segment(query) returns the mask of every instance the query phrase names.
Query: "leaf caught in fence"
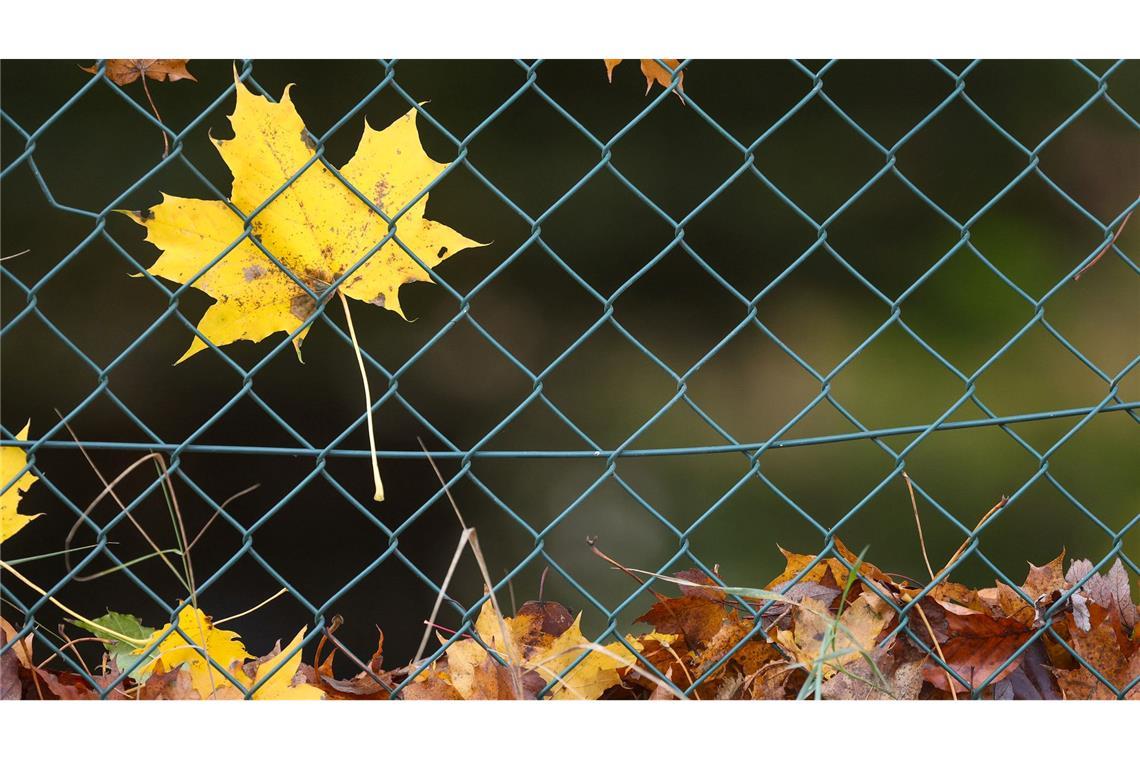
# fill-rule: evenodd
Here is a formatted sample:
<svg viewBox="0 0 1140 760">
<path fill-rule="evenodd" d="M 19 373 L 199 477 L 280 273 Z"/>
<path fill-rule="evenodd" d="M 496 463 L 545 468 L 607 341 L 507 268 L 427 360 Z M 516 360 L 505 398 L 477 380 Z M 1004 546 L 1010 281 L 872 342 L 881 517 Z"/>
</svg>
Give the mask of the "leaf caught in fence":
<svg viewBox="0 0 1140 760">
<path fill-rule="evenodd" d="M 107 59 L 105 63 L 105 76 L 120 87 L 141 79 L 145 95 L 157 120 L 161 125 L 163 121 L 148 87 L 147 80 L 164 81 L 172 82 L 184 79 L 197 82 L 196 78 L 187 69 L 188 59 Z M 162 134 L 164 145 L 163 157 L 169 153 L 169 138 L 164 130 Z M 98 74 L 99 68 L 97 64 L 89 67 L 79 67 L 84 71 L 94 74 Z"/>
<path fill-rule="evenodd" d="M 277 332 L 298 333 L 292 338 L 298 354 L 308 328 L 301 325 L 331 296 L 332 283 L 347 274 L 339 290 L 349 297 L 389 309 L 404 317 L 397 292 L 405 284 L 430 281 L 426 270 L 466 249 L 483 245 L 426 216 L 427 188 L 448 166 L 430 159 L 420 144 L 415 108 L 379 132 L 366 123 L 355 156 L 341 168 L 342 180 L 316 157 L 316 147 L 286 90 L 278 104 L 256 95 L 235 77 L 237 104 L 231 117 L 235 138 L 213 141 L 234 176 L 231 202 L 242 215 L 253 214 L 248 237 L 241 217 L 226 202 L 163 196 L 163 202 L 145 211 L 124 212 L 147 229 L 147 240 L 164 251 L 148 272 L 179 283 L 188 283 L 215 299 L 198 324 L 198 330 L 217 347 L 239 340 L 259 341 Z M 391 219 L 404 210 L 395 224 L 397 237 L 369 256 L 389 232 L 389 224 L 348 187 L 346 181 Z M 207 347 L 197 335 L 178 363 Z M 423 266 L 406 253 L 401 244 L 417 254 Z M 259 245 L 273 255 L 289 273 L 263 253 Z"/>
<path fill-rule="evenodd" d="M 640 68 L 647 82 L 646 93 L 650 91 L 655 82 L 659 84 L 664 88 L 669 88 L 673 80 L 674 72 L 681 63 L 681 59 L 659 59 L 666 65 L 664 66 L 655 59 L 640 59 Z M 623 59 L 604 59 L 608 81 L 612 82 L 614 69 L 621 64 Z M 680 70 L 677 74 L 677 85 L 674 91 L 684 103 L 683 86 L 685 72 Z"/>
<path fill-rule="evenodd" d="M 15 446 L 0 446 L 0 481 L 4 490 L 0 494 L 0 543 L 10 538 L 22 529 L 27 524 L 42 514 L 27 515 L 17 511 L 22 496 L 38 479 L 29 469 L 17 477 L 27 464 L 27 455 L 25 449 Z M 16 440 L 27 441 L 30 428 L 30 420 L 16 436 Z"/>
<path fill-rule="evenodd" d="M 177 81 L 183 79 L 198 81 L 187 69 L 188 59 L 108 59 L 105 63 L 106 76 L 118 85 L 130 84 L 142 77 L 158 81 Z M 85 71 L 94 74 L 98 72 L 98 65 L 87 67 L 80 67 Z"/>
</svg>

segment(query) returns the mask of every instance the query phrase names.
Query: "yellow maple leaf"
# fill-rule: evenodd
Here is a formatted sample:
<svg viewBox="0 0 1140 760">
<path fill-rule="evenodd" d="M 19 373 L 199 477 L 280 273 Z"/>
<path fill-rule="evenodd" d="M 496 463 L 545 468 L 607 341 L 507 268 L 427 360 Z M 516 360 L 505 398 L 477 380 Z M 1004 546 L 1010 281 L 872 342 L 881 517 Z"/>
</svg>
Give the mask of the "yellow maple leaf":
<svg viewBox="0 0 1140 760">
<path fill-rule="evenodd" d="M 185 664 L 191 678 L 191 685 L 201 698 L 207 699 L 225 687 L 232 685 L 224 673 L 236 663 L 240 664 L 250 658 L 237 633 L 213 627 L 211 618 L 195 607 L 187 606 L 179 614 L 177 632 L 168 624 L 157 630 L 147 639 L 146 644 L 134 650 L 133 654 L 141 654 L 157 641 L 161 640 L 151 659 L 135 671 L 136 677 L 145 676 L 153 670 L 157 662 L 162 662 L 165 671 L 170 672 Z M 203 650 L 212 662 L 203 657 Z"/>
<path fill-rule="evenodd" d="M 0 543 L 15 535 L 28 523 L 41 514 L 26 515 L 17 511 L 21 497 L 38 479 L 30 470 L 26 471 L 17 480 L 16 475 L 27 465 L 27 455 L 24 449 L 14 446 L 2 446 L 0 450 L 0 483 L 5 488 L 0 494 Z M 16 436 L 16 440 L 27 441 L 30 425 L 30 420 Z"/>
<path fill-rule="evenodd" d="M 232 205 L 248 216 L 284 187 L 250 222 L 251 234 L 317 296 L 327 300 L 330 285 L 368 255 L 388 232 L 389 225 L 319 160 L 305 167 L 315 154 L 315 146 L 286 89 L 278 104 L 254 94 L 236 76 L 237 103 L 230 119 L 235 135 L 232 140 L 212 140 L 233 174 Z M 216 300 L 198 323 L 198 330 L 218 346 L 241 340 L 259 341 L 276 332 L 296 332 L 319 304 L 246 236 L 198 278 L 198 273 L 243 236 L 245 223 L 225 202 L 164 196 L 160 204 L 142 212 L 123 212 L 148 229 L 146 239 L 164 252 L 147 271 L 172 281 L 191 284 Z M 392 219 L 449 166 L 433 160 L 422 150 L 413 109 L 380 132 L 366 124 L 355 155 L 339 171 L 348 182 Z M 339 286 L 344 295 L 402 313 L 397 292 L 403 284 L 431 280 L 427 272 L 392 239 L 376 251 Z M 429 196 L 425 193 L 395 221 L 396 235 L 429 268 L 465 249 L 482 245 L 443 224 L 424 217 Z M 207 346 L 197 335 L 179 363 Z M 307 327 L 293 338 L 298 358 Z"/>
<path fill-rule="evenodd" d="M 255 676 L 247 684 L 248 688 L 261 683 L 252 694 L 253 700 L 319 700 L 324 698 L 324 692 L 319 688 L 306 683 L 294 683 L 302 658 L 301 641 L 307 629 L 303 628 L 292 641 L 275 656 L 258 665 Z M 296 651 L 281 668 L 263 683 L 260 682 L 279 665 L 289 651 L 296 649 Z"/>
<path fill-rule="evenodd" d="M 580 628 L 581 612 L 569 628 L 553 641 L 547 650 L 535 653 L 526 663 L 527 667 L 536 670 L 548 683 L 555 682 L 548 693 L 554 699 L 593 700 L 599 698 L 604 691 L 620 682 L 619 670 L 633 664 L 636 659 L 625 645 L 619 642 L 599 649 L 595 648 L 567 674 L 558 679 L 559 674 L 587 650 L 596 646 L 582 634 Z"/>
</svg>

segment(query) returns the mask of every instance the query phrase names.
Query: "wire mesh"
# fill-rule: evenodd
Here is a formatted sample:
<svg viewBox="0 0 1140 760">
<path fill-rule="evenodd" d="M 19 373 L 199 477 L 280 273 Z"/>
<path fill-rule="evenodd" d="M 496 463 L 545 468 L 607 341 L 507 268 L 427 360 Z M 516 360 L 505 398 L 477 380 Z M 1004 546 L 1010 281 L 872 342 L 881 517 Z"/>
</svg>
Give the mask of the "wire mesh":
<svg viewBox="0 0 1140 760">
<path fill-rule="evenodd" d="M 108 534 L 163 483 L 157 478 L 118 514 L 100 525 L 37 468 L 37 454 L 54 448 L 165 453 L 171 473 L 207 503 L 241 536 L 242 549 L 197 586 L 204 593 L 243 557 L 254 560 L 304 607 L 313 620 L 304 644 L 319 636 L 337 599 L 382 562 L 400 563 L 435 594 L 440 586 L 400 550 L 400 535 L 458 482 L 470 482 L 526 531 L 534 545 L 525 558 L 498 580 L 494 592 L 504 592 L 513 577 L 532 561 L 543 561 L 609 622 L 595 639 L 600 644 L 623 640 L 619 617 L 649 585 L 648 580 L 616 606 L 606 606 L 545 550 L 547 536 L 602 484 L 614 484 L 670 530 L 677 543 L 674 555 L 656 570 L 663 573 L 681 561 L 712 572 L 691 546 L 692 535 L 745 483 L 759 481 L 820 533 L 817 563 L 831 557 L 846 563 L 836 550 L 835 536 L 905 469 L 907 455 L 939 430 L 997 427 L 1036 462 L 1036 471 L 1008 496 L 1011 504 L 1038 483 L 1050 483 L 1109 539 L 1112 548 L 1094 567 L 1099 572 L 1119 557 L 1134 574 L 1140 570 L 1122 547 L 1139 514 L 1115 531 L 1067 489 L 1050 470 L 1050 457 L 1100 414 L 1120 414 L 1136 422 L 1139 403 L 1123 397 L 1119 385 L 1140 360 L 1139 352 L 1116 374 L 1104 371 L 1047 319 L 1046 306 L 1099 253 L 1117 258 L 1132 276 L 1140 272 L 1114 235 L 1139 202 L 1134 200 L 1111 220 L 1097 217 L 1042 169 L 1039 154 L 1096 103 L 1107 104 L 1135 131 L 1140 125 L 1110 91 L 1109 82 L 1125 62 L 1118 61 L 1099 74 L 1080 61 L 1072 63 L 1089 84 L 1088 97 L 1037 144 L 1024 144 L 971 97 L 966 84 L 978 61 L 956 70 L 937 60 L 933 65 L 953 88 L 892 144 L 878 140 L 830 96 L 823 84 L 835 61 L 814 67 L 794 61 L 809 90 L 762 134 L 745 144 L 702 108 L 700 91 L 686 90 L 683 105 L 715 131 L 736 156 L 739 165 L 704 200 L 682 216 L 672 215 L 652 199 L 613 161 L 613 148 L 658 108 L 676 105 L 676 87 L 690 60 L 672 69 L 673 83 L 649 96 L 640 112 L 609 138 L 597 135 L 544 89 L 538 76 L 543 61 L 517 61 L 520 81 L 503 103 L 466 134 L 454 134 L 400 84 L 397 61 L 379 61 L 377 83 L 323 134 L 312 134 L 315 156 L 390 226 L 368 256 L 397 235 L 404 210 L 389 218 L 325 159 L 325 144 L 381 92 L 395 93 L 454 146 L 456 160 L 416 197 L 423 197 L 451 172 L 466 172 L 530 228 L 526 240 L 465 293 L 425 265 L 428 275 L 454 302 L 454 317 L 401 366 L 387 366 L 364 350 L 364 363 L 387 383 L 371 410 L 399 404 L 421 423 L 439 443 L 429 455 L 458 469 L 425 505 L 400 524 L 391 525 L 367 507 L 328 471 L 329 459 L 370 455 L 345 443 L 366 422 L 365 414 L 325 446 L 310 441 L 259 393 L 256 377 L 278 354 L 291 351 L 290 336 L 266 342 L 264 358 L 246 368 L 211 343 L 181 311 L 179 301 L 195 280 L 175 287 L 146 273 L 146 265 L 113 235 L 107 221 L 124 200 L 168 165 L 184 166 L 219 200 L 227 198 L 182 150 L 186 136 L 204 129 L 233 100 L 232 84 L 181 131 L 168 127 L 106 76 L 106 64 L 40 125 L 25 125 L 3 111 L 3 123 L 16 132 L 24 147 L 4 166 L 2 178 L 22 167 L 30 169 L 46 201 L 56 210 L 89 221 L 90 233 L 36 281 L 23 282 L 4 266 L 3 277 L 27 299 L 0 330 L 2 338 L 27 319 L 38 321 L 84 364 L 92 382 L 88 395 L 45 430 L 23 443 L 4 427 L 4 445 L 26 447 L 30 472 L 97 535 L 96 544 L 59 581 L 31 601 L 5 584 L 3 598 L 25 616 L 20 635 L 35 630 L 36 613 L 99 556 L 122 565 Z M 36 165 L 40 138 L 95 88 L 107 88 L 170 141 L 170 152 L 102 209 L 81 208 L 61 202 Z M 306 486 L 319 479 L 328 484 L 388 538 L 388 546 L 356 578 L 327 600 L 309 600 L 258 551 L 254 535 Z M 466 448 L 451 441 L 408 401 L 398 383 L 420 357 L 460 324 L 468 325 L 527 379 L 532 391 L 480 441 Z M 211 418 L 183 439 L 171 442 L 152 430 L 110 386 L 116 368 L 169 319 L 203 339 L 240 383 L 240 389 Z M 93 361 L 40 307 L 38 293 L 94 240 L 104 241 L 167 299 L 164 312 L 108 362 Z M 612 327 L 675 386 L 670 398 L 619 446 L 600 445 L 546 394 L 543 381 L 604 326 Z M 538 248 L 592 298 L 599 312 L 587 329 L 544 367 L 530 368 L 470 313 L 472 300 L 529 248 Z M 659 253 L 610 293 L 597 289 L 544 240 L 542 225 L 596 175 L 609 174 L 673 233 Z M 534 94 L 590 144 L 594 165 L 540 214 L 529 214 L 481 170 L 468 147 L 520 97 Z M 621 323 L 614 302 L 673 251 L 681 251 L 720 286 L 739 312 L 738 324 L 685 371 L 675 371 Z M 686 226 L 741 177 L 756 181 L 814 230 L 815 238 L 777 277 L 756 293 L 743 292 L 719 273 L 686 237 Z M 903 303 L 957 255 L 979 261 L 1033 312 L 1030 319 L 974 370 L 966 372 L 937 350 L 903 319 Z M 888 295 L 849 263 L 829 239 L 829 227 L 886 176 L 893 178 L 957 232 L 956 241 L 895 298 Z M 765 440 L 739 440 L 689 394 L 688 382 L 740 332 L 756 327 L 818 387 L 810 401 Z M 1032 296 L 1000 268 L 971 240 L 971 229 L 1012 190 L 1031 176 L 1041 181 L 1103 237 L 1040 297 Z M 831 370 L 818 369 L 759 318 L 759 306 L 772 290 L 813 256 L 832 259 L 889 311 L 889 316 Z M 967 218 L 959 218 L 939 204 L 899 168 L 897 153 L 952 104 L 963 104 L 1022 157 L 1021 171 Z M 879 156 L 878 170 L 829 214 L 820 218 L 801 207 L 758 167 L 755 152 L 808 104 L 823 104 Z M 833 395 L 831 382 L 890 328 L 898 328 L 960 383 L 960 395 L 940 414 L 921 425 L 868 427 Z M 1093 405 L 1000 416 L 981 398 L 976 383 L 1032 328 L 1043 329 L 1103 384 L 1102 397 Z M 892 469 L 835 523 L 826 526 L 761 471 L 761 459 L 771 450 L 853 441 L 872 441 Z M 623 459 L 663 456 L 703 457 L 712 454 L 739 454 L 748 462 L 745 474 L 690 525 L 674 525 L 621 474 Z M 179 464 L 188 453 L 279 456 L 304 460 L 309 473 L 256 522 L 246 525 L 231 517 Z M 603 472 L 555 519 L 537 529 L 482 481 L 472 466 L 479 459 L 592 459 L 604 462 Z M 253 402 L 296 442 L 292 447 L 200 443 L 206 431 L 242 400 Z M 575 449 L 503 450 L 486 444 L 533 404 L 552 412 L 582 444 Z M 972 529 L 918 485 L 918 495 L 967 540 L 965 552 L 908 604 L 897 609 L 897 630 L 944 665 L 907 623 L 923 595 L 968 559 L 982 563 L 1012 589 L 1020 589 L 981 549 L 981 529 Z M 98 399 L 111 401 L 144 435 L 135 441 L 66 440 L 66 424 Z M 719 443 L 681 447 L 640 448 L 638 438 L 675 407 L 691 409 L 714 433 Z M 787 435 L 814 409 L 828 406 L 853 426 L 854 432 L 804 437 Z M 1063 419 L 1073 424 L 1052 446 L 1041 450 L 1017 432 L 1019 423 Z M 450 643 L 470 635 L 486 594 L 469 607 L 447 598 L 464 623 L 411 676 L 441 657 Z M 1042 637 L 1051 636 L 1121 698 L 1140 678 L 1118 690 L 1045 624 L 1006 661 L 1012 663 Z M 128 565 L 121 571 L 174 621 L 189 600 L 175 606 L 152 590 Z M 293 335 L 317 322 L 350 346 L 350 335 L 320 307 Z M 242 61 L 235 71 L 248 87 L 272 100 L 274 95 L 258 82 L 253 61 Z M 284 266 L 251 235 L 253 218 L 285 190 L 288 182 L 244 219 L 245 233 L 277 266 Z M 762 631 L 756 603 L 737 601 L 756 612 L 757 627 L 719 661 L 723 663 Z M 50 651 L 81 674 L 72 654 L 39 635 Z M 419 459 L 426 451 L 380 451 L 384 459 Z M 1074 588 L 1044 612 L 1046 621 L 1063 608 Z M 1002 669 L 976 689 L 950 671 L 976 698 Z M 710 667 L 685 692 L 691 695 L 716 668 Z M 663 678 L 653 665 L 631 648 L 644 668 Z M 106 696 L 119 682 L 97 686 Z M 563 675 L 588 656 L 585 650 Z M 286 269 L 300 288 L 309 287 Z"/>
</svg>

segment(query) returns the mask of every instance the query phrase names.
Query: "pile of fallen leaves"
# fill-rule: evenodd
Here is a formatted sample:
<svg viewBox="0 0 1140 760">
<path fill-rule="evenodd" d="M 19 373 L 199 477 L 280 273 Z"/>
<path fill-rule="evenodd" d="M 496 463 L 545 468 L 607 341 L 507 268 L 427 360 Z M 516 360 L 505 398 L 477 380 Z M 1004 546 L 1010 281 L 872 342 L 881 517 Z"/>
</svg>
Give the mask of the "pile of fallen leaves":
<svg viewBox="0 0 1140 760">
<path fill-rule="evenodd" d="M 333 632 L 340 621 L 324 631 L 311 664 L 302 660 L 304 628 L 288 643 L 258 658 L 248 654 L 237 633 L 218 627 L 193 605 L 181 609 L 177 628 L 150 629 L 132 616 L 115 613 L 77 624 L 105 642 L 102 664 L 85 675 L 51 668 L 55 656 L 36 664 L 32 634 L 17 642 L 15 628 L 3 621 L 0 639 L 15 642 L 0 657 L 0 680 L 4 699 L 127 699 L 288 699 L 677 699 L 789 699 L 818 696 L 829 699 L 1112 699 L 1140 699 L 1140 613 L 1131 598 L 1128 575 L 1119 559 L 1102 575 L 1088 560 L 1074 560 L 1064 572 L 1064 554 L 1043 566 L 1032 566 L 1020 589 L 1000 583 L 978 591 L 947 580 L 923 590 L 860 560 L 837 542 L 835 556 L 819 557 L 786 552 L 786 570 L 762 588 L 725 587 L 720 580 L 695 569 L 658 577 L 681 589 L 678 597 L 653 592 L 656 601 L 637 621 L 651 630 L 599 645 L 581 631 L 581 617 L 555 601 L 529 601 L 508 617 L 488 600 L 467 634 L 453 636 L 440 656 L 387 671 L 383 666 L 383 638 L 366 664 L 342 647 Z M 333 666 L 339 650 L 361 670 L 353 679 L 336 679 Z"/>
</svg>

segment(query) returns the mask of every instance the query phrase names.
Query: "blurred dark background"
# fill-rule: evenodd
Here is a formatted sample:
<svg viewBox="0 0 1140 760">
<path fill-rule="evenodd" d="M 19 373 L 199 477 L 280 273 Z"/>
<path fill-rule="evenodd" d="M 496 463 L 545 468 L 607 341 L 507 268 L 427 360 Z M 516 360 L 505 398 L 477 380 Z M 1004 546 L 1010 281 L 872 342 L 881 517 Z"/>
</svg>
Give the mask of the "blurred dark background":
<svg viewBox="0 0 1140 760">
<path fill-rule="evenodd" d="M 513 515 L 467 479 L 451 490 L 498 580 L 531 553 L 541 530 L 550 556 L 606 606 L 619 604 L 634 586 L 590 553 L 585 536 L 629 566 L 658 570 L 680 541 L 661 521 L 689 530 L 693 552 L 734 584 L 764 584 L 784 566 L 776 545 L 811 554 L 823 544 L 820 532 L 756 477 L 730 492 L 750 467 L 744 453 L 621 458 L 616 472 L 657 514 L 609 479 L 564 515 L 606 467 L 600 458 L 476 459 L 471 470 Z M 101 82 L 35 138 L 37 178 L 26 161 L 6 175 L 1 190 L 2 256 L 31 251 L 4 263 L 0 307 L 6 325 L 28 302 L 12 278 L 31 286 L 79 246 L 79 253 L 35 293 L 40 311 L 98 366 L 109 364 L 164 312 L 168 297 L 142 279 L 87 218 L 52 205 L 37 182 L 45 182 L 58 205 L 99 213 L 162 159 L 160 133 Z M 613 164 L 668 215 L 682 219 L 734 174 L 745 157 L 699 115 L 698 107 L 745 145 L 755 140 L 811 92 L 812 78 L 787 61 L 695 61 L 686 69 L 687 106 L 671 95 L 613 146 Z M 1140 181 L 1136 124 L 1095 94 L 1098 84 L 1070 61 L 992 61 L 968 72 L 965 94 L 1031 151 L 1080 108 L 1085 109 L 1036 154 L 1046 175 L 1105 224 L 1134 202 Z M 489 440 L 482 440 L 533 391 L 530 380 L 462 320 L 400 375 L 399 393 L 456 446 L 498 450 L 587 449 L 539 399 Z M 676 393 L 676 382 L 608 323 L 543 378 L 544 395 L 602 447 L 685 447 L 725 441 L 682 401 L 634 439 L 629 438 Z M 316 477 L 254 533 L 253 549 L 318 606 L 359 575 L 388 545 L 387 537 L 328 483 Z M 1041 298 L 1103 242 L 1105 232 L 1032 172 L 986 209 L 969 230 L 972 245 L 1031 298 Z M 525 92 L 469 141 L 469 161 L 524 211 L 541 215 L 599 162 L 600 151 L 534 90 Z M 739 324 L 748 310 L 678 246 L 620 294 L 612 306 L 618 323 L 677 374 L 684 374 Z M 471 299 L 470 314 L 527 368 L 540 373 L 598 319 L 604 308 L 534 243 Z M 674 229 L 604 169 L 542 221 L 541 240 L 607 298 L 672 242 Z M 815 230 L 752 173 L 744 172 L 685 225 L 684 240 L 727 282 L 752 299 L 817 240 Z M 1032 305 L 962 247 L 901 304 L 903 320 L 960 372 L 970 376 L 1034 317 Z M 955 228 L 889 173 L 843 210 L 826 230 L 831 247 L 889 299 L 895 299 L 961 240 Z M 757 316 L 776 336 L 821 374 L 828 374 L 890 317 L 890 308 L 822 248 L 764 295 Z M 754 324 L 727 342 L 688 379 L 689 397 L 738 441 L 766 441 L 815 398 L 821 385 Z M 183 442 L 242 389 L 241 378 L 209 351 L 173 367 L 192 337 L 176 319 L 167 319 L 112 369 L 108 387 L 163 441 Z M 959 97 L 897 150 L 897 168 L 959 222 L 972 217 L 1024 171 L 1030 160 Z M 817 96 L 772 133 L 755 152 L 755 166 L 817 222 L 830 216 L 884 166 L 886 158 Z M 869 428 L 930 423 L 959 400 L 966 385 L 893 324 L 832 378 L 832 396 Z M 905 458 L 910 477 L 967 527 L 1037 474 L 1039 464 L 1006 430 L 985 427 L 933 433 Z M 324 447 L 361 414 L 362 392 L 353 350 L 318 321 L 305 343 L 305 364 L 284 350 L 255 376 L 255 391 L 312 444 Z M 8 437 L 30 418 L 36 438 L 93 393 L 99 376 L 34 315 L 10 329 L 2 341 L 2 421 Z M 955 81 L 929 61 L 842 61 L 825 71 L 822 91 L 880 143 L 891 147 L 952 93 Z M 977 396 L 998 416 L 1091 406 L 1104 400 L 1109 386 L 1037 323 L 976 379 Z M 1112 254 L 1078 282 L 1067 281 L 1047 302 L 1045 317 L 1093 364 L 1115 377 L 1138 355 L 1139 279 Z M 760 459 L 763 475 L 822 526 L 831 527 L 891 473 L 895 461 L 870 440 L 769 450 Z M 1090 420 L 1049 459 L 1048 471 L 1113 533 L 1138 513 L 1137 423 L 1114 411 Z M 1111 536 L 1041 477 L 985 531 L 980 549 L 1014 580 L 1062 551 L 1098 560 L 1113 548 Z M 532 229 L 463 166 L 432 191 L 427 215 L 492 246 L 460 254 L 437 271 L 456 291 L 466 294 L 525 243 Z M 393 556 L 365 576 L 330 607 L 346 619 L 340 635 L 365 658 L 382 626 L 390 666 L 412 656 L 435 595 Z M 526 71 L 507 61 L 403 61 L 395 65 L 396 81 L 454 135 L 464 138 L 527 82 Z M 537 85 L 603 142 L 620 130 L 649 103 L 636 61 L 624 62 L 607 85 L 602 61 L 548 61 L 537 68 Z M 310 131 L 321 137 L 386 76 L 375 61 L 257 61 L 253 76 L 276 98 L 286 84 Z M 185 155 L 223 192 L 231 178 L 207 135 L 230 136 L 232 62 L 194 60 L 195 82 L 149 83 L 165 122 L 178 131 L 213 106 L 184 142 Z M 181 469 L 216 502 L 259 482 L 227 512 L 248 527 L 312 473 L 312 458 L 187 453 Z M 90 78 L 77 61 L 5 61 L 0 69 L 2 162 L 8 168 L 27 147 L 9 119 L 31 133 L 58 111 Z M 409 324 L 385 310 L 354 302 L 354 321 L 364 349 L 394 371 L 456 317 L 458 302 L 442 287 L 417 283 L 400 291 Z M 840 538 L 880 567 L 921 579 L 925 573 L 905 486 L 897 476 L 841 527 Z M 369 512 L 395 530 L 440 489 L 422 457 L 381 461 L 388 500 L 374 505 L 368 461 L 331 457 L 327 469 Z M 427 575 L 441 583 L 461 530 L 450 506 L 439 498 L 399 535 L 399 549 Z M 42 481 L 23 498 L 21 512 L 44 514 L 2 547 L 6 561 L 59 551 L 76 514 Z M 120 572 L 63 587 L 58 597 L 92 617 L 109 608 L 163 624 L 161 610 Z M 218 619 L 241 612 L 280 588 L 247 554 L 202 594 L 201 607 Z M 296 446 L 294 439 L 247 397 L 195 439 L 206 444 Z M 45 479 L 81 509 L 100 491 L 99 478 L 78 450 L 43 448 L 35 460 Z M 300 605 L 285 597 L 232 624 L 256 654 L 313 620 Z M 352 156 L 365 118 L 379 129 L 408 109 L 407 103 L 387 87 L 327 139 L 327 158 L 338 167 Z M 114 403 L 100 395 L 70 421 L 83 441 L 149 441 Z M 388 402 L 376 416 L 380 449 L 447 448 L 400 404 Z M 161 194 L 211 198 L 205 186 L 176 160 L 117 203 L 120 208 L 152 207 Z M 243 545 L 236 529 L 218 519 L 191 553 L 199 580 L 214 574 Z M 958 547 L 963 535 L 927 501 L 920 501 L 927 545 L 936 568 Z M 854 426 L 825 401 L 784 434 L 790 439 L 852 432 Z M 157 491 L 133 512 L 159 547 L 176 546 L 167 506 Z M 112 214 L 105 231 L 145 267 L 158 255 L 131 220 Z M 1126 63 L 1109 77 L 1107 93 L 1127 112 L 1140 115 L 1140 67 Z M 1013 427 L 1031 447 L 1045 452 L 1081 420 L 1071 417 Z M 555 572 L 544 595 L 586 612 L 584 630 L 596 634 L 604 617 Z M 153 558 L 131 568 L 170 604 L 186 594 L 168 569 Z M 193 536 L 213 513 L 199 495 L 176 478 L 180 509 Z M 465 605 L 477 600 L 483 582 L 468 556 L 450 590 Z M 545 561 L 538 556 L 512 582 L 516 603 L 536 597 Z M 111 479 L 144 453 L 91 449 L 94 464 Z M 66 572 L 62 557 L 21 564 L 22 572 L 48 588 Z M 109 536 L 122 560 L 151 551 L 126 521 Z M 455 159 L 456 145 L 421 119 L 423 145 L 440 162 Z M 247 369 L 267 355 L 271 341 L 228 345 L 225 354 Z M 156 477 L 149 463 L 124 480 L 118 493 L 129 500 Z M 954 578 L 990 586 L 994 571 L 971 557 Z M 180 299 L 181 312 L 196 323 L 211 299 L 195 290 Z M 1125 402 L 1140 396 L 1135 370 L 1118 383 Z M 1131 531 L 1123 548 L 1140 560 L 1140 531 Z M 1137 222 L 1118 241 L 1126 252 L 1140 236 Z M 647 604 L 646 596 L 619 619 L 625 628 Z M 105 500 L 93 514 L 108 521 L 119 509 Z M 343 445 L 368 448 L 363 425 Z M 969 401 L 951 419 L 985 416 Z M 60 617 L 49 605 L 38 618 L 53 630 Z M 7 589 L 29 603 L 34 595 L 11 581 Z M 147 109 L 138 81 L 124 91 Z M 914 436 L 883 439 L 897 452 Z M 444 476 L 456 472 L 456 459 L 439 459 Z M 94 533 L 83 527 L 74 543 L 91 544 Z M 438 622 L 454 627 L 459 617 L 447 609 Z M 1113 64 L 1089 61 L 1098 76 Z M 372 373 L 374 395 L 387 383 Z"/>
</svg>

